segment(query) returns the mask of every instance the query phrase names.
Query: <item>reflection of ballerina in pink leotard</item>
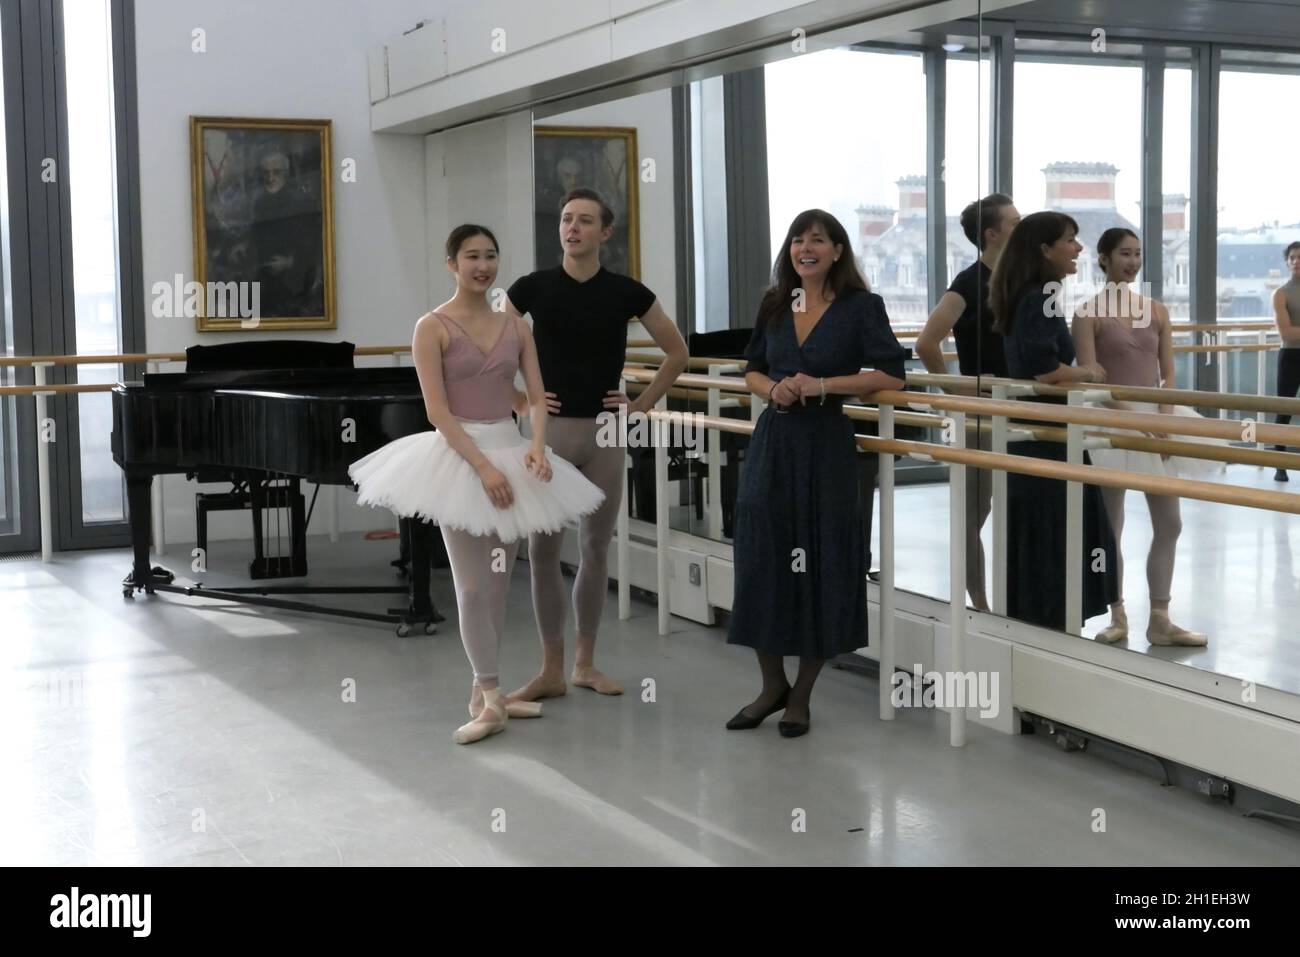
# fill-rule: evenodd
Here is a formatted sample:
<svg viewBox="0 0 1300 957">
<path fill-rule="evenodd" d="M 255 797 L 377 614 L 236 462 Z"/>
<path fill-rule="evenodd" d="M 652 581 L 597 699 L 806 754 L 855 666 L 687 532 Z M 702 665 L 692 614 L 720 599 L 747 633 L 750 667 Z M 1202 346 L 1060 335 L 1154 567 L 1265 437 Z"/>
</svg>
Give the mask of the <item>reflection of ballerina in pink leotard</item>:
<svg viewBox="0 0 1300 957">
<path fill-rule="evenodd" d="M 1176 388 L 1169 310 L 1159 301 L 1144 299 L 1129 288 L 1141 267 L 1141 240 L 1127 228 L 1107 229 L 1098 242 L 1098 263 L 1106 271 L 1107 289 L 1079 307 L 1072 328 L 1080 365 L 1097 364 L 1105 370 L 1107 383 L 1153 388 Z M 1177 541 L 1181 531 L 1180 501 L 1179 497 L 1146 494 L 1154 534 L 1146 567 L 1152 610 L 1146 638 L 1154 645 L 1206 645 L 1207 636 L 1175 626 L 1168 616 Z M 1211 479 L 1223 473 L 1223 463 L 1130 450 L 1097 448 L 1088 452 L 1095 466 L 1186 478 Z M 1095 639 L 1112 644 L 1128 638 L 1128 625 L 1123 600 L 1123 566 L 1121 536 L 1124 523 L 1124 489 L 1101 488 L 1116 539 L 1120 597 L 1111 607 L 1112 621 Z M 1110 401 L 1106 407 L 1197 417 L 1195 410 L 1169 404 Z M 1199 441 L 1196 437 L 1176 436 L 1179 441 Z M 1122 434 L 1141 435 L 1124 430 L 1110 430 Z"/>
</svg>

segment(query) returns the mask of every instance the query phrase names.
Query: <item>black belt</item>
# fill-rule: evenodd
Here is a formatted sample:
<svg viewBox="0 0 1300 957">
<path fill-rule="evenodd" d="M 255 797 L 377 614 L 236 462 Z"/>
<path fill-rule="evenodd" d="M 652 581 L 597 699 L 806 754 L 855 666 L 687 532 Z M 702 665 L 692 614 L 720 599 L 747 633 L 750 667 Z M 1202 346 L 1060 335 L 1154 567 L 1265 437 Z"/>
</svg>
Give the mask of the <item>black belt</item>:
<svg viewBox="0 0 1300 957">
<path fill-rule="evenodd" d="M 801 404 L 798 400 L 789 406 L 783 407 L 772 402 L 771 406 L 777 414 L 815 415 L 838 415 L 842 413 L 843 397 L 836 395 L 826 395 L 824 403 L 820 396 L 809 397 Z"/>
</svg>

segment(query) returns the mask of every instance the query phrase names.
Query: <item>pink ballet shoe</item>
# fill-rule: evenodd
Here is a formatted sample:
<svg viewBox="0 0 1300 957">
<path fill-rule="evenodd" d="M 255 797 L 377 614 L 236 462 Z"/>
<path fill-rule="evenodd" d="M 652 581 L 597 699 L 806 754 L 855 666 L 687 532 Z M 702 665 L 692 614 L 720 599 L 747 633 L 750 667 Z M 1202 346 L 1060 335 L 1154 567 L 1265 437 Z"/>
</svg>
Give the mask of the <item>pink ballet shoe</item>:
<svg viewBox="0 0 1300 957">
<path fill-rule="evenodd" d="M 516 700 L 509 696 L 503 696 L 506 712 L 509 718 L 519 719 L 524 718 L 537 718 L 542 716 L 542 707 L 540 703 Z M 483 690 L 476 682 L 472 687 L 471 697 L 468 707 L 468 712 L 471 718 L 477 718 L 483 709 Z"/>
<path fill-rule="evenodd" d="M 1154 646 L 1176 646 L 1203 647 L 1208 644 L 1208 637 L 1204 634 L 1187 630 L 1173 624 L 1170 620 L 1167 612 L 1153 610 L 1147 632 L 1147 641 Z"/>
<path fill-rule="evenodd" d="M 458 728 L 453 735 L 454 742 L 461 745 L 473 743 L 505 730 L 508 717 L 499 689 L 483 690 L 483 707 L 480 714 L 472 721 Z"/>
<path fill-rule="evenodd" d="M 1125 609 L 1121 606 L 1112 612 L 1111 623 L 1094 636 L 1094 641 L 1105 644 L 1115 644 L 1127 640 L 1129 633 Z"/>
</svg>

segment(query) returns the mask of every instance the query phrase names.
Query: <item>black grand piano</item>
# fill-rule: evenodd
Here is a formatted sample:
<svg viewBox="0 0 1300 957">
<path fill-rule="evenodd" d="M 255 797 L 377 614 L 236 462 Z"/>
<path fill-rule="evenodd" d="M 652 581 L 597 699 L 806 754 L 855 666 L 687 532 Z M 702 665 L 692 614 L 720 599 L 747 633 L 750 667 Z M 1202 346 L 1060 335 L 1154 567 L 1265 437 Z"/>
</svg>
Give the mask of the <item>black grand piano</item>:
<svg viewBox="0 0 1300 957">
<path fill-rule="evenodd" d="M 172 572 L 149 563 L 151 532 L 151 485 L 155 475 L 181 473 L 204 480 L 227 477 L 257 490 L 263 477 L 304 480 L 321 485 L 350 485 L 348 465 L 395 438 L 430 429 L 414 368 L 352 368 L 352 344 L 293 341 L 264 343 L 193 348 L 187 352 L 187 372 L 146 375 L 142 383 L 120 384 L 112 391 L 113 422 L 112 453 L 126 477 L 134 567 L 123 582 L 123 594 L 169 592 L 397 624 L 400 636 L 421 625 L 428 634 L 442 618 L 431 600 L 429 570 L 440 541 L 431 524 L 417 520 L 402 520 L 404 559 L 393 564 L 409 564 L 409 586 L 256 586 L 219 589 L 175 584 Z M 408 592 L 407 607 L 383 614 L 337 608 L 266 596 L 380 593 Z M 305 548 L 303 533 L 311 512 L 294 533 L 294 553 Z M 287 368 L 238 368 L 270 364 Z"/>
</svg>

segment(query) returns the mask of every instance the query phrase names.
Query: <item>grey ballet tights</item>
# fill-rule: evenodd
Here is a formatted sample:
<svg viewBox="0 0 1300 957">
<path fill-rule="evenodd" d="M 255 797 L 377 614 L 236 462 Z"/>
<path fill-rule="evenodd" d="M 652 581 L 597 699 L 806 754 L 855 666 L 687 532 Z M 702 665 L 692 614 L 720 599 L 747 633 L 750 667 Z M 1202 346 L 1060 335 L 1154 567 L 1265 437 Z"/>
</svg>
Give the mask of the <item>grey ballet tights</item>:
<svg viewBox="0 0 1300 957">
<path fill-rule="evenodd" d="M 443 527 L 441 531 L 450 562 L 456 596 L 460 636 L 477 683 L 486 690 L 499 687 L 498 660 L 499 645 L 504 633 L 507 594 L 519 542 L 504 543 L 497 535 L 476 536 L 463 531 Z"/>
<path fill-rule="evenodd" d="M 1146 494 L 1153 532 L 1151 547 L 1147 559 L 1147 575 L 1150 597 L 1153 605 L 1167 607 L 1170 600 L 1177 541 L 1181 532 L 1180 501 L 1178 497 Z M 1124 523 L 1124 489 L 1103 487 L 1101 491 L 1116 540 L 1117 574 L 1122 598 L 1123 569 L 1122 552 L 1119 546 Z"/>
<path fill-rule="evenodd" d="M 604 492 L 606 498 L 595 512 L 579 520 L 579 544 L 580 560 L 572 597 L 578 635 L 595 638 L 609 587 L 608 553 L 622 501 L 622 485 L 627 450 L 618 446 L 600 447 L 596 442 L 599 426 L 597 419 L 553 416 L 546 421 L 546 443 L 557 455 L 571 463 L 590 481 Z M 561 567 L 562 532 L 551 534 L 533 534 L 529 540 L 529 558 L 534 606 L 540 638 L 546 644 L 563 643 L 567 603 Z"/>
</svg>

